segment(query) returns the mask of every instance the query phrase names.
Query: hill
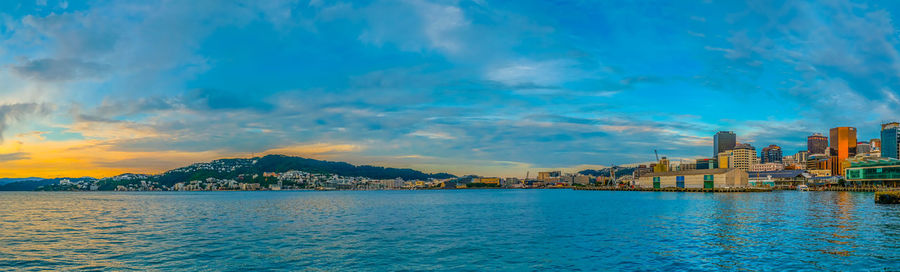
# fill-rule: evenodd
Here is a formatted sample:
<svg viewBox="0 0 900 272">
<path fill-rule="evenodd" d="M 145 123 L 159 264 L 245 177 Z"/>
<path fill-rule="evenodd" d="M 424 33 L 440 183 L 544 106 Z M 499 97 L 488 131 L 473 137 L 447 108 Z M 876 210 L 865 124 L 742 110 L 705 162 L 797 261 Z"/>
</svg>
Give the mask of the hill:
<svg viewBox="0 0 900 272">
<path fill-rule="evenodd" d="M 596 170 L 588 169 L 577 172 L 580 174 L 596 176 L 609 176 L 610 172 L 610 168 L 606 168 L 602 169 Z M 621 177 L 627 175 L 631 175 L 636 169 L 632 167 L 625 167 L 623 168 L 618 168 L 616 171 L 616 176 Z"/>
<path fill-rule="evenodd" d="M 349 177 L 362 177 L 374 179 L 391 179 L 400 178 L 406 180 L 423 180 L 431 178 L 439 179 L 456 177 L 454 175 L 445 173 L 424 173 L 416 170 L 403 168 L 392 168 L 364 165 L 357 166 L 344 162 L 336 162 L 281 155 L 266 155 L 268 156 L 245 159 L 241 158 L 233 159 L 220 159 L 205 163 L 196 163 L 189 166 L 171 170 L 159 175 L 124 174 L 116 177 L 101 180 L 100 190 L 107 190 L 115 187 L 115 186 L 142 180 L 153 181 L 161 185 L 171 186 L 176 183 L 194 180 L 204 180 L 208 178 L 223 179 L 236 179 L 241 175 L 261 175 L 267 172 L 279 173 L 294 170 L 320 174 L 331 174 Z"/>
<path fill-rule="evenodd" d="M 34 177 L 30 177 L 28 178 L 0 178 L 0 186 L 12 183 L 23 181 L 34 181 L 43 180 L 43 178 Z"/>
</svg>

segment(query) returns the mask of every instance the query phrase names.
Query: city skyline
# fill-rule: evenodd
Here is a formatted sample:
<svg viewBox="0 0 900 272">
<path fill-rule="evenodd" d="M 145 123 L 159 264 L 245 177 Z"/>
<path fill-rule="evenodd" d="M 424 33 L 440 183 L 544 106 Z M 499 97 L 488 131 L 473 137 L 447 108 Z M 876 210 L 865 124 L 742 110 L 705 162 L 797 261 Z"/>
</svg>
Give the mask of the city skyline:
<svg viewBox="0 0 900 272">
<path fill-rule="evenodd" d="M 501 3 L 486 1 L 375 1 L 369 2 L 267 1 L 263 3 L 181 2 L 100 2 L 43 0 L 0 3 L 0 138 L 0 177 L 105 177 L 126 173 L 154 173 L 220 158 L 281 154 L 370 165 L 410 168 L 426 172 L 520 177 L 544 169 L 572 170 L 655 161 L 654 150 L 671 160 L 709 158 L 717 131 L 734 131 L 737 143 L 750 143 L 758 150 L 777 144 L 787 157 L 807 148 L 807 137 L 839 127 L 856 127 L 855 143 L 882 137 L 881 124 L 900 120 L 900 47 L 895 22 L 900 3 L 867 3 L 802 1 L 774 4 L 754 2 L 598 3 Z"/>
</svg>

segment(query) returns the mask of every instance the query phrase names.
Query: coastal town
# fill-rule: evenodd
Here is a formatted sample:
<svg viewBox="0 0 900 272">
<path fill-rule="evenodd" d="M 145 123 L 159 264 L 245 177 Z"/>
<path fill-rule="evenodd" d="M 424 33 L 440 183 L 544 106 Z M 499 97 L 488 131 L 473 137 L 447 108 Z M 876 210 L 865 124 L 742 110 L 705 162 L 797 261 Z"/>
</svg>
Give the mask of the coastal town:
<svg viewBox="0 0 900 272">
<path fill-rule="evenodd" d="M 168 171 L 162 175 L 126 174 L 100 179 L 87 178 L 59 180 L 58 184 L 43 186 L 39 190 L 62 190 L 169 191 L 298 190 L 407 190 L 430 189 L 507 188 L 513 189 L 538 188 L 578 188 L 634 189 L 638 190 L 675 188 L 688 189 L 758 188 L 769 189 L 808 189 L 815 190 L 849 188 L 896 188 L 900 179 L 900 123 L 893 122 L 882 124 L 880 137 L 859 142 L 856 127 L 838 127 L 830 129 L 828 134 L 814 133 L 806 137 L 807 149 L 787 156 L 777 144 L 770 144 L 759 151 L 751 144 L 738 141 L 738 135 L 731 131 L 720 131 L 713 135 L 712 156 L 694 159 L 671 160 L 657 154 L 657 162 L 627 166 L 614 166 L 599 170 L 585 170 L 575 173 L 565 173 L 561 170 L 536 172 L 532 177 L 530 172 L 523 177 L 489 177 L 473 175 L 459 177 L 451 175 L 405 178 L 401 177 L 379 178 L 297 170 L 252 172 L 260 158 L 246 159 L 223 159 Z"/>
</svg>

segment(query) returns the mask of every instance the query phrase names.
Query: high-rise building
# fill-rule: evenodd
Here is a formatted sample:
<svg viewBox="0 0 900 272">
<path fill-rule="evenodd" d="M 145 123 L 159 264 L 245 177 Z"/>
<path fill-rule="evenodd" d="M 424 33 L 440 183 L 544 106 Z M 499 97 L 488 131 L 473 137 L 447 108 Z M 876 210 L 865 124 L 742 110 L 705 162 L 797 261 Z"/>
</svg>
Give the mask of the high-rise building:
<svg viewBox="0 0 900 272">
<path fill-rule="evenodd" d="M 870 142 L 871 146 L 873 151 L 877 151 L 881 149 L 881 140 L 877 138 L 875 139 L 871 139 Z"/>
<path fill-rule="evenodd" d="M 807 149 L 810 154 L 825 154 L 825 150 L 828 146 L 828 138 L 820 133 L 815 133 L 812 135 L 807 137 L 807 143 L 808 147 Z"/>
<path fill-rule="evenodd" d="M 883 124 L 881 132 L 881 157 L 890 158 L 900 159 L 900 123 L 893 122 L 891 123 Z"/>
<path fill-rule="evenodd" d="M 857 142 L 857 147 L 856 154 L 863 154 L 868 153 L 872 151 L 872 148 L 869 142 Z"/>
<path fill-rule="evenodd" d="M 731 131 L 720 131 L 715 134 L 714 139 L 714 144 L 713 148 L 714 148 L 713 156 L 718 156 L 719 153 L 726 151 L 733 150 L 736 144 L 736 134 Z"/>
<path fill-rule="evenodd" d="M 730 161 L 728 167 L 741 169 L 748 172 L 750 168 L 757 163 L 757 159 L 756 152 L 754 148 L 748 144 L 743 145 L 738 145 L 734 150 L 730 151 L 729 157 Z"/>
<path fill-rule="evenodd" d="M 857 137 L 857 130 L 853 127 L 838 127 L 830 129 L 830 150 L 832 175 L 837 176 L 843 176 L 845 165 L 844 163 L 847 159 L 856 155 Z"/>
<path fill-rule="evenodd" d="M 762 163 L 782 163 L 782 148 L 774 144 L 762 149 L 760 157 Z"/>
</svg>

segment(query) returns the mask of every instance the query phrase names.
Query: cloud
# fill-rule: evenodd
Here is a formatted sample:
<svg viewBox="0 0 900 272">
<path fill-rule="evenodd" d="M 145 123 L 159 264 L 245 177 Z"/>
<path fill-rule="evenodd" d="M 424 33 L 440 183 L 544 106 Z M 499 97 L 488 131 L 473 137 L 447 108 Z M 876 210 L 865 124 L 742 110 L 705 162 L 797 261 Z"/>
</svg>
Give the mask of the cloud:
<svg viewBox="0 0 900 272">
<path fill-rule="evenodd" d="M 27 61 L 21 64 L 12 66 L 13 71 L 22 77 L 44 81 L 64 81 L 82 79 L 98 78 L 105 74 L 109 69 L 108 65 L 74 59 L 64 59 L 60 60 L 54 59 L 39 59 Z"/>
<path fill-rule="evenodd" d="M 49 112 L 49 107 L 43 104 L 31 103 L 16 103 L 14 104 L 4 104 L 0 105 L 0 143 L 3 143 L 3 133 L 8 129 L 10 124 L 23 120 L 33 114 L 45 114 Z"/>
<path fill-rule="evenodd" d="M 30 157 L 28 153 L 20 152 L 15 152 L 13 153 L 4 153 L 0 154 L 0 162 L 6 162 L 20 160 L 26 160 L 30 159 Z"/>
</svg>

